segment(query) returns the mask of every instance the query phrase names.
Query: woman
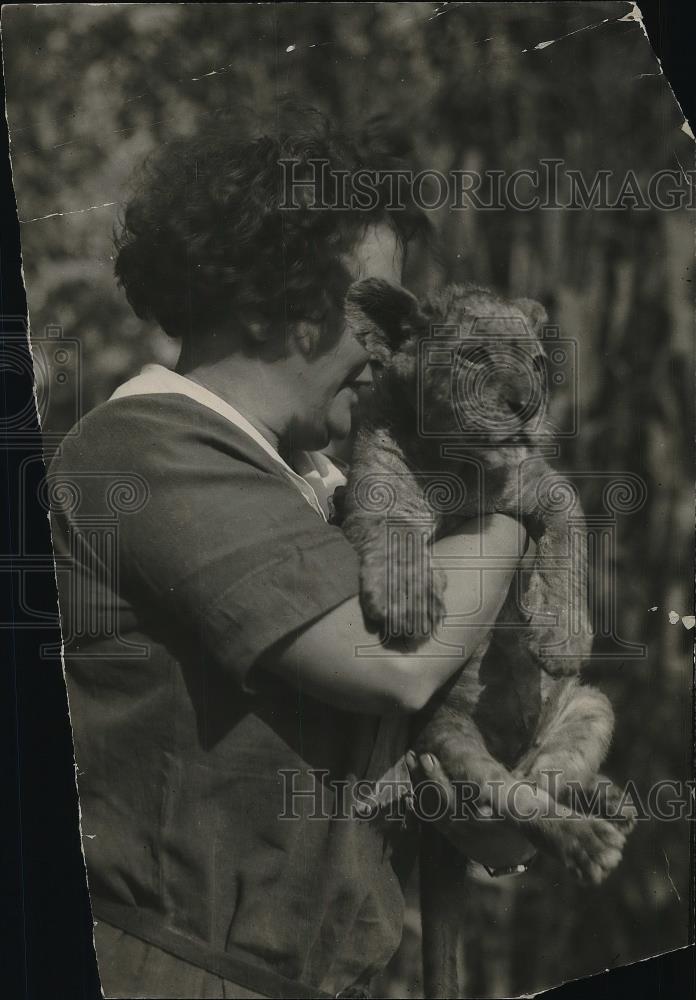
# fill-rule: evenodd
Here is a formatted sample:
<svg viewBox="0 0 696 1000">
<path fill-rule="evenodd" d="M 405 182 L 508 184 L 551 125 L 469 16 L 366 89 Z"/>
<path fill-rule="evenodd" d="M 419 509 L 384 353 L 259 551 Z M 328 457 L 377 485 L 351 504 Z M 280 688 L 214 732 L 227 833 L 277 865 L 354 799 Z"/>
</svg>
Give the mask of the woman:
<svg viewBox="0 0 696 1000">
<path fill-rule="evenodd" d="M 361 996 L 397 948 L 402 931 L 403 897 L 399 877 L 408 867 L 408 844 L 386 849 L 382 829 L 339 807 L 340 792 L 390 765 L 376 730 L 392 735 L 394 753 L 405 752 L 405 723 L 464 662 L 431 638 L 412 655 L 384 647 L 377 658 L 357 655 L 358 647 L 376 643 L 359 610 L 357 558 L 339 529 L 327 523 L 328 498 L 341 475 L 317 450 L 348 433 L 368 357 L 343 322 L 342 301 L 351 281 L 373 275 L 400 282 L 407 244 L 421 222 L 413 207 L 391 210 L 384 191 L 369 210 L 333 211 L 326 196 L 331 179 L 366 167 L 387 170 L 394 161 L 332 129 L 318 114 L 289 115 L 272 133 L 245 139 L 225 122 L 163 148 L 149 163 L 126 210 L 115 273 L 138 316 L 155 320 L 182 344 L 176 373 L 152 365 L 83 419 L 77 436 L 67 438 L 50 476 L 79 484 L 79 504 L 54 512 L 55 548 L 72 559 L 73 571 L 62 587 L 67 672 L 80 784 L 83 834 L 104 993 L 124 997 Z M 463 626 L 451 626 L 447 640 L 471 651 L 503 603 L 512 570 L 449 574 L 446 609 L 478 608 Z M 482 540 L 474 528 L 436 543 L 437 555 L 511 555 L 517 552 L 518 526 L 504 517 L 485 521 Z M 485 830 L 486 856 L 503 863 L 525 860 L 529 846 L 495 831 Z M 287 206 L 287 162 L 293 163 L 293 178 L 317 178 L 312 161 L 327 161 L 321 190 L 296 185 L 301 197 Z M 115 560 L 98 553 L 94 525 L 112 522 L 119 513 Z M 414 778 L 430 777 L 451 793 L 437 761 L 408 757 Z M 127 510 L 115 503 L 119 482 L 139 497 Z"/>
</svg>

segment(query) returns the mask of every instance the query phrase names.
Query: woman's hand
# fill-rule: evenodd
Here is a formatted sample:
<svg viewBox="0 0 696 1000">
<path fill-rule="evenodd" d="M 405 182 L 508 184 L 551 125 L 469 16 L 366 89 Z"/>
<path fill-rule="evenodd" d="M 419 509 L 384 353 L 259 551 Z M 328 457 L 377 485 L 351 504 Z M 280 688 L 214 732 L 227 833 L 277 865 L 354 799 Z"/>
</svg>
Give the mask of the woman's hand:
<svg viewBox="0 0 696 1000">
<path fill-rule="evenodd" d="M 536 854 L 536 850 L 528 840 L 504 821 L 493 817 L 489 809 L 479 808 L 478 815 L 468 814 L 462 817 L 450 816 L 455 807 L 455 791 L 437 758 L 431 754 L 422 754 L 418 759 L 413 751 L 408 752 L 406 759 L 416 795 L 420 794 L 418 788 L 424 784 L 435 790 L 442 803 L 447 802 L 447 813 L 442 820 L 436 820 L 439 831 L 465 855 L 490 869 L 506 869 L 528 864 Z"/>
</svg>

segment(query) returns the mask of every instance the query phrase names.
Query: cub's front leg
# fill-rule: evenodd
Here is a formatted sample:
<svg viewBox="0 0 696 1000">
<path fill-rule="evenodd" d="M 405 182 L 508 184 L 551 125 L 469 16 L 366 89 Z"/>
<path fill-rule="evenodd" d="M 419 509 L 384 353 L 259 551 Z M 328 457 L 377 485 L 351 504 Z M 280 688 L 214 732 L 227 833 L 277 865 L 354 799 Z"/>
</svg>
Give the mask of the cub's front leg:
<svg viewBox="0 0 696 1000">
<path fill-rule="evenodd" d="M 534 566 L 523 589 L 522 604 L 532 620 L 528 641 L 530 649 L 545 672 L 552 677 L 575 676 L 591 650 L 592 635 L 589 617 L 587 573 L 587 539 L 583 514 L 572 485 L 542 461 L 524 470 L 519 502 L 519 515 L 537 544 Z"/>
<path fill-rule="evenodd" d="M 431 566 L 431 543 L 437 527 L 437 520 L 425 499 L 423 478 L 410 468 L 401 449 L 387 429 L 368 426 L 361 428 L 354 450 L 353 462 L 344 497 L 345 516 L 343 530 L 357 551 L 360 559 L 361 601 L 366 618 L 384 629 L 386 637 L 413 641 L 425 638 L 442 619 L 445 577 Z"/>
</svg>

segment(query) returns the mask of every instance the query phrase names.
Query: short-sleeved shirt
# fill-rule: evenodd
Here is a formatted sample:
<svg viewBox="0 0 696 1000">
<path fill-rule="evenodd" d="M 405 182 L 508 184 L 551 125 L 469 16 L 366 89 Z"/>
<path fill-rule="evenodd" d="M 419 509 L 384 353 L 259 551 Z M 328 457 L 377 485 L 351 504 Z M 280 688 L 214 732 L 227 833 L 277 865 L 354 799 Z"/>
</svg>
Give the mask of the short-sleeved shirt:
<svg viewBox="0 0 696 1000">
<path fill-rule="evenodd" d="M 94 915 L 165 950 L 259 992 L 258 969 L 268 995 L 291 996 L 297 981 L 332 994 L 384 967 L 398 945 L 402 930 L 403 896 L 388 842 L 376 824 L 347 816 L 340 799 L 345 786 L 368 773 L 379 719 L 333 708 L 308 696 L 294 680 L 253 669 L 262 653 L 359 592 L 356 554 L 339 529 L 325 522 L 260 445 L 219 414 L 187 396 L 169 393 L 112 399 L 85 416 L 76 435 L 67 437 L 49 472 L 68 687 L 78 773 L 83 840 Z"/>
</svg>

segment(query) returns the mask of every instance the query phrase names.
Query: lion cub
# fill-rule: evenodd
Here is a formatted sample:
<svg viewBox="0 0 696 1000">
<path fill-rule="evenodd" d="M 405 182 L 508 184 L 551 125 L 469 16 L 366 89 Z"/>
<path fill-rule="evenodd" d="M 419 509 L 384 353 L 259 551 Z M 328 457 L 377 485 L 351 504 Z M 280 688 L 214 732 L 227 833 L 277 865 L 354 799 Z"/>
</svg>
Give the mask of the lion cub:
<svg viewBox="0 0 696 1000">
<path fill-rule="evenodd" d="M 347 321 L 370 355 L 375 376 L 371 410 L 359 432 L 345 495 L 343 529 L 360 555 L 361 599 L 366 617 L 384 629 L 386 636 L 415 646 L 441 623 L 444 576 L 428 564 L 431 541 L 455 530 L 464 520 L 495 512 L 510 514 L 524 525 L 537 546 L 532 568 L 518 571 L 499 621 L 504 622 L 417 719 L 416 750 L 436 753 L 450 778 L 470 782 L 482 790 L 498 788 L 497 809 L 541 849 L 550 852 L 580 878 L 599 884 L 620 860 L 628 824 L 612 822 L 601 815 L 583 815 L 568 808 L 568 781 L 593 789 L 611 741 L 614 714 L 604 694 L 579 682 L 578 672 L 591 647 L 586 588 L 586 541 L 581 509 L 569 483 L 548 466 L 542 451 L 547 394 L 544 351 L 539 337 L 546 316 L 541 306 L 528 300 L 505 301 L 484 287 L 451 286 L 420 303 L 408 291 L 377 278 L 354 283 L 347 296 Z"/>
</svg>

